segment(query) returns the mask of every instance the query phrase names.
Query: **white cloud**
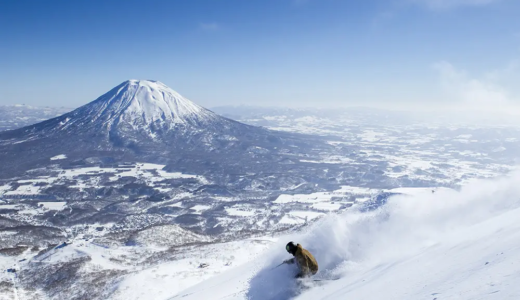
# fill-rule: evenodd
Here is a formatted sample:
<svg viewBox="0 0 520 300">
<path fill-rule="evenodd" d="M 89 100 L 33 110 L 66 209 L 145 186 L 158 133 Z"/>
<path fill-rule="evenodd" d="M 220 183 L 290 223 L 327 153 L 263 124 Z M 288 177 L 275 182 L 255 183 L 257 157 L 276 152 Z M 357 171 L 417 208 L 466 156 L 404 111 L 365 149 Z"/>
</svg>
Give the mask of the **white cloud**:
<svg viewBox="0 0 520 300">
<path fill-rule="evenodd" d="M 505 88 L 498 84 L 496 78 L 491 77 L 499 75 L 490 75 L 494 72 L 489 73 L 485 78 L 479 79 L 470 77 L 466 71 L 457 69 L 450 63 L 443 61 L 433 65 L 434 69 L 438 71 L 440 77 L 441 85 L 444 90 L 451 98 L 457 102 L 462 102 L 461 104 L 471 105 L 472 107 L 491 108 L 503 107 L 512 104 L 512 99 L 509 93 Z M 495 71 L 496 74 L 501 72 Z"/>
<path fill-rule="evenodd" d="M 482 6 L 486 5 L 500 1 L 501 0 L 409 0 L 415 3 L 425 5 L 430 8 L 435 10 L 439 10 L 448 9 L 464 6 Z"/>
</svg>

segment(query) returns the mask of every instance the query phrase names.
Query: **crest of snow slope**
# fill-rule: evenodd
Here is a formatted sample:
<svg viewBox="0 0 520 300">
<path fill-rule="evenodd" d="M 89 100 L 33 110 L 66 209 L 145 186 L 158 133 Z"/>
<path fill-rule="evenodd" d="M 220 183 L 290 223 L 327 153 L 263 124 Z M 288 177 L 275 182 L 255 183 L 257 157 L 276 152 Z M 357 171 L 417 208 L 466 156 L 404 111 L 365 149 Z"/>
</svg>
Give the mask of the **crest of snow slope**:
<svg viewBox="0 0 520 300">
<path fill-rule="evenodd" d="M 283 238 L 264 256 L 253 262 L 215 277 L 175 295 L 171 299 L 181 298 L 185 300 L 216 299 L 280 300 L 285 299 L 397 299 L 401 300 L 464 299 L 520 299 L 520 289 L 517 284 L 520 279 L 520 210 L 520 172 L 505 178 L 472 183 L 457 191 L 443 190 L 430 194 L 392 197 L 385 206 L 372 211 L 363 213 L 354 209 L 342 215 L 329 216 L 303 233 Z M 313 253 L 319 262 L 320 270 L 316 278 L 341 278 L 335 281 L 323 282 L 318 286 L 313 282 L 303 282 L 311 288 L 302 293 L 293 278 L 295 270 L 285 265 L 275 269 L 271 269 L 288 257 L 284 250 L 285 243 L 290 240 L 299 242 Z"/>
</svg>

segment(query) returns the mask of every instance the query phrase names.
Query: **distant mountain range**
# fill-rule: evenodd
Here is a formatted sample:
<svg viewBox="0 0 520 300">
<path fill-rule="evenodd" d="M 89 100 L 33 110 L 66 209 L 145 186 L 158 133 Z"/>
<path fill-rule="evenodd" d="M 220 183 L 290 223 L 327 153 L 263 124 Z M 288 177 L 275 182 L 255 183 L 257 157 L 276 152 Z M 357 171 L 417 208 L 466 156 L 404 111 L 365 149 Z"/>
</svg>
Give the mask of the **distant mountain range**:
<svg viewBox="0 0 520 300">
<path fill-rule="evenodd" d="M 0 106 L 0 131 L 10 130 L 19 128 L 34 124 L 55 117 L 59 116 L 72 110 L 73 109 L 62 107 L 39 107 L 24 105 L 7 105 L 5 106 Z"/>
</svg>

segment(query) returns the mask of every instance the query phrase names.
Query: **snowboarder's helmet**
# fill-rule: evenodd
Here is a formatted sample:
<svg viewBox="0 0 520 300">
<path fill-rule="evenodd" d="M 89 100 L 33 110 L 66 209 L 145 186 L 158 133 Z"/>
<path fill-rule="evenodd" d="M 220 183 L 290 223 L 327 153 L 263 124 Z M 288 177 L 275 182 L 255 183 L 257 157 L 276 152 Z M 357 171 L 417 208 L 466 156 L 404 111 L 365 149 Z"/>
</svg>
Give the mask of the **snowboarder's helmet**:
<svg viewBox="0 0 520 300">
<path fill-rule="evenodd" d="M 286 245 L 286 249 L 288 253 L 294 254 L 296 251 L 297 246 L 292 242 L 290 242 Z"/>
</svg>

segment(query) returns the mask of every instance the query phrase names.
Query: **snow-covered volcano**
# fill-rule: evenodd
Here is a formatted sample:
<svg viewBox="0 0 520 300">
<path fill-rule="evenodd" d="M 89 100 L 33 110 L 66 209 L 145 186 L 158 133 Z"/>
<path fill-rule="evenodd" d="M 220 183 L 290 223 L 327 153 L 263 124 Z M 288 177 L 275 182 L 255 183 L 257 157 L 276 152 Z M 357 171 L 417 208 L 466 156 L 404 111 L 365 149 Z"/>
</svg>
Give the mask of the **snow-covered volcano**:
<svg viewBox="0 0 520 300">
<path fill-rule="evenodd" d="M 165 129 L 172 129 L 178 124 L 199 126 L 208 124 L 217 121 L 222 118 L 210 111 L 196 104 L 185 98 L 161 82 L 148 80 L 128 80 L 97 99 L 93 102 L 73 112 L 70 119 L 65 122 L 64 127 L 68 127 L 68 123 L 83 119 L 87 119 L 92 123 L 98 123 L 104 127 L 108 128 L 121 123 L 127 124 L 135 128 L 153 126 L 159 127 Z"/>
<path fill-rule="evenodd" d="M 67 138 L 86 137 L 100 139 L 95 141 L 104 148 L 112 146 L 118 147 L 142 142 L 151 143 L 169 143 L 173 140 L 178 143 L 178 138 L 182 136 L 192 137 L 203 133 L 207 134 L 206 144 L 211 144 L 212 140 L 221 136 L 232 140 L 237 138 L 236 134 L 242 131 L 258 131 L 257 128 L 236 122 L 220 116 L 200 106 L 185 98 L 161 82 L 148 80 L 128 80 L 117 86 L 97 99 L 71 112 L 50 120 L 13 131 L 0 134 L 0 143 L 23 143 L 44 138 L 61 138 L 68 136 Z"/>
<path fill-rule="evenodd" d="M 83 106 L 71 112 L 45 122 L 17 130 L 15 136 L 22 134 L 28 134 L 37 138 L 43 136 L 65 133 L 71 133 L 75 135 L 86 133 L 107 137 L 121 135 L 130 138 L 136 133 L 147 136 L 156 137 L 161 134 L 180 128 L 192 130 L 209 129 L 222 126 L 227 127 L 239 124 L 220 116 L 194 103 L 160 82 L 148 80 L 128 80 L 117 86 L 94 101 Z"/>
<path fill-rule="evenodd" d="M 86 159 L 100 163 L 112 163 L 133 161 L 150 162 L 175 165 L 180 168 L 200 169 L 206 172 L 209 167 L 217 168 L 217 164 L 236 167 L 234 172 L 244 172 L 244 166 L 252 162 L 259 167 L 261 161 L 268 163 L 280 160 L 280 154 L 297 151 L 307 153 L 309 147 L 315 148 L 318 143 L 311 138 L 273 131 L 240 123 L 221 116 L 190 101 L 160 82 L 148 80 L 128 80 L 117 86 L 94 101 L 61 116 L 39 123 L 12 131 L 0 132 L 0 152 L 6 153 L 0 163 L 0 177 L 4 171 L 10 173 L 21 168 L 27 170 L 47 166 L 49 159 L 58 155 L 64 155 L 69 159 L 58 162 L 64 166 L 69 162 L 81 160 L 82 165 Z"/>
</svg>

